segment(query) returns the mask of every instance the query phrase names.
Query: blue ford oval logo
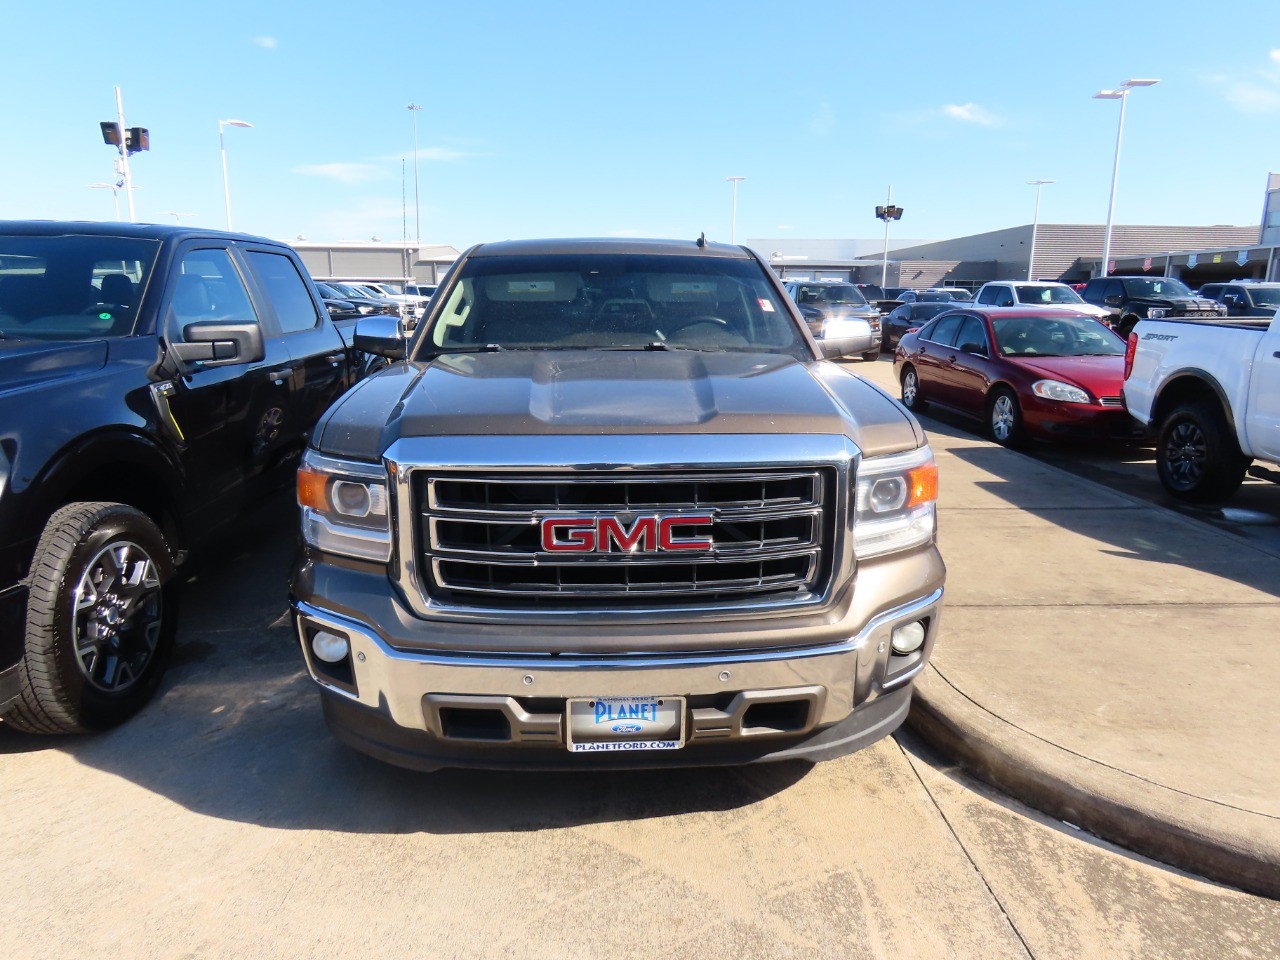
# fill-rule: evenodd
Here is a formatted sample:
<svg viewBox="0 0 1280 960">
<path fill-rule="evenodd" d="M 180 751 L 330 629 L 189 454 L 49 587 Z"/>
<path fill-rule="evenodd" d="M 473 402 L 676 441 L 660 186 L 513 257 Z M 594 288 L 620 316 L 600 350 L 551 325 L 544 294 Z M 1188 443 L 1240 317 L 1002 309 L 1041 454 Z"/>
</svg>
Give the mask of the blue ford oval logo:
<svg viewBox="0 0 1280 960">
<path fill-rule="evenodd" d="M 616 723 L 611 728 L 612 732 L 620 734 L 630 734 L 642 732 L 642 728 L 639 724 L 631 723 Z"/>
</svg>

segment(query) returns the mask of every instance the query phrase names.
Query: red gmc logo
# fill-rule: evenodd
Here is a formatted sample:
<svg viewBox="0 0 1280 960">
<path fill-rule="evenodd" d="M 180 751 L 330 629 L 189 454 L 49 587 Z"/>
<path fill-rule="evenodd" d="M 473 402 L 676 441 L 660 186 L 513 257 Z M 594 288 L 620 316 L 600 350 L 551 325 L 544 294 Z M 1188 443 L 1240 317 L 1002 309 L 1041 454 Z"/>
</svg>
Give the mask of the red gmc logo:
<svg viewBox="0 0 1280 960">
<path fill-rule="evenodd" d="M 542 519 L 540 526 L 543 551 L 585 553 L 597 552 L 650 553 L 664 551 L 709 551 L 714 546 L 711 539 L 680 534 L 683 528 L 710 525 L 713 521 L 712 515 L 674 515 L 670 516 L 647 516 L 635 518 L 629 527 L 617 517 L 557 517 Z"/>
</svg>

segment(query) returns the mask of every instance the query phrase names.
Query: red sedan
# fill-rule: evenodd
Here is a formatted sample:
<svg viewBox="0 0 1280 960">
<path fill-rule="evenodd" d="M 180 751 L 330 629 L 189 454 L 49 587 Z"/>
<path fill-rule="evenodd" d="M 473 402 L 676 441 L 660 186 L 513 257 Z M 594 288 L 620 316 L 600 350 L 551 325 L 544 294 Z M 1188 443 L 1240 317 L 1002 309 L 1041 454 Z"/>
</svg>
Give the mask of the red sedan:
<svg viewBox="0 0 1280 960">
<path fill-rule="evenodd" d="M 917 330 L 902 337 L 894 357 L 903 405 L 916 412 L 931 403 L 984 419 L 995 441 L 1014 447 L 1029 436 L 1051 437 L 1134 438 L 1140 433 L 1122 405 L 1125 341 L 1098 321 L 1071 311 L 987 308 L 954 310 L 941 315 Z"/>
</svg>

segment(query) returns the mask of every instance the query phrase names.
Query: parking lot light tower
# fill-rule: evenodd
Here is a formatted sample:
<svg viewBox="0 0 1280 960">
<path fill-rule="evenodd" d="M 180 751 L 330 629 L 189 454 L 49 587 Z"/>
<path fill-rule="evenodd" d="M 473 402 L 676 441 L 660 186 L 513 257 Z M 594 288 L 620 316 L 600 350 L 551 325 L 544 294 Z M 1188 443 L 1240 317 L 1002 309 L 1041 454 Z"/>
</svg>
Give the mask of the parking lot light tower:
<svg viewBox="0 0 1280 960">
<path fill-rule="evenodd" d="M 1042 186 L 1056 182 L 1052 180 L 1034 180 L 1025 182 L 1036 187 L 1036 200 L 1027 271 L 1027 282 L 1033 281 L 1034 260 L 1038 226 Z"/>
<path fill-rule="evenodd" d="M 224 197 L 226 213 L 227 231 L 233 230 L 229 194 L 229 185 L 224 131 L 226 126 L 246 128 L 252 128 L 252 124 L 243 120 L 231 119 L 219 119 L 219 126 L 220 145 L 224 190 Z"/>
<path fill-rule="evenodd" d="M 731 243 L 736 244 L 736 215 L 738 184 L 746 178 L 739 176 L 731 176 L 725 178 L 727 182 L 732 182 L 732 209 L 731 232 Z"/>
<path fill-rule="evenodd" d="M 1110 271 L 1110 256 L 1114 209 L 1118 177 L 1118 170 L 1127 97 L 1132 88 L 1151 86 L 1160 81 L 1156 79 L 1130 79 L 1114 90 L 1102 90 L 1093 95 L 1094 99 L 1119 100 L 1121 104 L 1117 131 L 1112 179 L 1100 275 L 1106 277 Z"/>
<path fill-rule="evenodd" d="M 883 249 L 881 288 L 882 291 L 887 281 L 887 259 L 889 240 L 889 229 L 891 221 L 901 219 L 903 208 L 892 205 L 892 189 L 891 184 L 888 189 L 886 204 L 875 208 L 875 216 L 883 221 L 885 225 L 884 247 Z"/>
<path fill-rule="evenodd" d="M 118 192 L 122 184 L 121 182 L 114 183 L 100 182 L 96 182 L 88 185 L 90 188 L 99 189 L 109 189 L 112 191 L 116 222 L 120 220 L 120 212 Z"/>
<path fill-rule="evenodd" d="M 420 203 L 419 194 L 419 157 L 418 136 L 417 113 L 423 108 L 415 103 L 409 103 L 406 108 L 411 112 L 413 123 L 415 174 L 414 178 L 415 186 L 415 242 L 421 246 Z"/>
</svg>

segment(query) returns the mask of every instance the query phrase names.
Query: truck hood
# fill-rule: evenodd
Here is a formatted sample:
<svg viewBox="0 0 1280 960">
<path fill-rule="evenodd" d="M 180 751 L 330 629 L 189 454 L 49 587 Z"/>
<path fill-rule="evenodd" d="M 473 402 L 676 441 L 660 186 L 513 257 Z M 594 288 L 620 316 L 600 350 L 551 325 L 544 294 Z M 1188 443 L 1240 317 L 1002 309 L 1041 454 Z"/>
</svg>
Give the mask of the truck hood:
<svg viewBox="0 0 1280 960">
<path fill-rule="evenodd" d="M 0 394 L 42 382 L 78 376 L 104 367 L 108 354 L 107 341 L 52 342 L 28 339 L 0 338 Z"/>
<path fill-rule="evenodd" d="M 668 434 L 687 433 L 848 435 L 868 456 L 912 448 L 924 441 L 916 423 L 896 402 L 865 381 L 828 362 L 805 362 L 774 354 L 715 352 L 630 352 L 575 350 L 447 355 L 429 363 L 398 364 L 361 383 L 331 410 L 315 433 L 319 450 L 337 456 L 376 460 L 398 438 L 465 435 Z"/>
<path fill-rule="evenodd" d="M 1129 300 L 1130 304 L 1159 307 L 1172 307 L 1184 310 L 1211 311 L 1221 310 L 1221 304 L 1214 300 L 1204 298 L 1186 297 L 1136 297 Z"/>
</svg>

